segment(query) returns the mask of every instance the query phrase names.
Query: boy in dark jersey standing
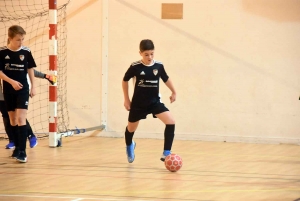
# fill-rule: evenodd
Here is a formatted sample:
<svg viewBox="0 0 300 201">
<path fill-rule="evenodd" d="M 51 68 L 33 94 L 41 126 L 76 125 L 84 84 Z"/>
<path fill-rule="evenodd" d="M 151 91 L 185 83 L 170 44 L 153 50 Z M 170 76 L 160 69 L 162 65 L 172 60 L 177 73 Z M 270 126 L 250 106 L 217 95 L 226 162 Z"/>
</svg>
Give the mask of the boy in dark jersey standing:
<svg viewBox="0 0 300 201">
<path fill-rule="evenodd" d="M 26 32 L 21 26 L 13 25 L 8 30 L 8 45 L 0 48 L 0 77 L 3 81 L 3 89 L 4 99 L 12 127 L 14 137 L 15 147 L 12 156 L 15 159 L 20 162 L 27 162 L 26 147 L 27 134 L 26 121 L 29 97 L 33 97 L 35 94 L 34 71 L 33 69 L 36 65 L 29 48 L 22 46 Z M 31 88 L 30 90 L 27 78 L 27 73 L 29 76 Z"/>
<path fill-rule="evenodd" d="M 2 90 L 1 89 L 0 93 L 0 111 L 2 115 L 3 120 L 4 128 L 9 140 L 9 143 L 4 147 L 7 149 L 12 149 L 15 147 L 14 138 L 11 127 L 9 117 L 4 100 L 4 98 Z M 26 121 L 27 131 L 29 143 L 30 147 L 33 148 L 38 144 L 37 138 L 34 134 L 31 127 L 27 119 Z M 45 74 L 39 71 L 34 70 L 34 76 L 38 78 L 45 79 L 49 81 L 51 85 L 55 84 L 57 80 L 57 78 L 55 75 L 51 75 Z M 2 89 L 2 86 L 0 81 L 1 88 Z"/>
<path fill-rule="evenodd" d="M 175 125 L 175 121 L 168 109 L 160 100 L 159 93 L 159 82 L 160 77 L 172 93 L 170 99 L 171 103 L 176 100 L 176 92 L 174 87 L 164 68 L 162 63 L 154 60 L 154 45 L 151 40 L 145 39 L 140 42 L 140 53 L 142 60 L 132 63 L 125 75 L 123 79 L 122 85 L 124 96 L 124 106 L 129 111 L 128 124 L 125 131 L 126 152 L 128 161 L 130 163 L 134 162 L 135 156 L 134 151 L 136 144 L 132 139 L 135 132 L 141 119 L 145 119 L 148 114 L 152 113 L 154 118 L 158 118 L 166 125 L 164 133 L 164 148 L 161 160 L 164 161 L 166 156 L 170 155 L 174 137 Z M 135 78 L 136 80 L 134 88 L 134 92 L 131 102 L 128 93 L 128 82 L 131 78 Z"/>
</svg>

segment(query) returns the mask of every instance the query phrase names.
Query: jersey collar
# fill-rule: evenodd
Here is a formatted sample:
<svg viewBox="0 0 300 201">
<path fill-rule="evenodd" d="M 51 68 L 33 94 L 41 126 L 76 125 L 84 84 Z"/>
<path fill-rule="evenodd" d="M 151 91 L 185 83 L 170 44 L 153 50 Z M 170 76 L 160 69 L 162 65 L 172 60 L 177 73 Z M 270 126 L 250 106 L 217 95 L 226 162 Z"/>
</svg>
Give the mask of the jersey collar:
<svg viewBox="0 0 300 201">
<path fill-rule="evenodd" d="M 7 46 L 6 45 L 7 49 L 9 49 L 11 51 L 16 52 L 22 49 L 24 47 L 22 46 L 17 50 L 13 50 L 11 49 Z"/>
<path fill-rule="evenodd" d="M 155 60 L 152 61 L 152 63 L 147 65 L 143 63 L 142 59 L 141 62 L 144 66 L 145 66 L 149 67 L 154 65 L 155 64 Z"/>
</svg>

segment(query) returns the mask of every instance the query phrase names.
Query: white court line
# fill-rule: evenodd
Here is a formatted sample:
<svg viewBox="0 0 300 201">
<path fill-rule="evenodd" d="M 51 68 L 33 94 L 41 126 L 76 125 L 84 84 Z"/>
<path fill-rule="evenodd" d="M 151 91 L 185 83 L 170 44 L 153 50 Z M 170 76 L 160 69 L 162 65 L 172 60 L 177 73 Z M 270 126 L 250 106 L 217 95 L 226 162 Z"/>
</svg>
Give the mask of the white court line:
<svg viewBox="0 0 300 201">
<path fill-rule="evenodd" d="M 79 198 L 75 199 L 70 201 L 80 201 L 84 199 L 82 198 Z"/>
<path fill-rule="evenodd" d="M 91 200 L 95 200 L 110 201 L 133 201 L 131 200 L 138 201 L 152 201 L 150 200 L 143 200 L 127 199 L 109 198 L 83 198 L 73 197 L 65 196 L 67 197 L 57 196 L 48 196 L 30 195 L 21 195 L 23 194 L 18 195 L 0 194 L 0 197 L 15 197 L 32 198 L 41 198 L 58 199 L 71 199 L 71 201 Z"/>
</svg>

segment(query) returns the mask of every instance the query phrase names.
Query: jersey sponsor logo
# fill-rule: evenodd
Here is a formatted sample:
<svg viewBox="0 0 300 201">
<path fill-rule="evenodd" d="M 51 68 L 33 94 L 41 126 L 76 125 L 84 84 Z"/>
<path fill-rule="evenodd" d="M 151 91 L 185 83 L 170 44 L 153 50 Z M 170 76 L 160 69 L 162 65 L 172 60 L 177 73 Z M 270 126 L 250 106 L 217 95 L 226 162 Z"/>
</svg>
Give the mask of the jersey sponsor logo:
<svg viewBox="0 0 300 201">
<path fill-rule="evenodd" d="M 153 83 L 158 83 L 158 80 L 146 80 L 146 82 Z"/>
<path fill-rule="evenodd" d="M 25 57 L 24 55 L 19 55 L 20 60 L 23 61 Z"/>
<path fill-rule="evenodd" d="M 157 69 L 153 69 L 153 74 L 156 76 L 158 72 L 158 70 Z"/>
<path fill-rule="evenodd" d="M 10 57 L 8 55 L 4 58 L 6 59 L 10 59 Z"/>
<path fill-rule="evenodd" d="M 145 75 L 145 72 L 143 71 L 139 74 L 141 75 Z"/>
<path fill-rule="evenodd" d="M 24 65 L 15 64 L 11 64 L 11 66 L 19 67 L 17 68 L 11 68 L 9 63 L 6 63 L 5 66 L 5 70 L 9 70 L 20 71 L 24 71 L 24 67 L 23 69 Z"/>
<path fill-rule="evenodd" d="M 138 85 L 143 85 L 144 81 L 143 79 L 139 81 Z"/>
<path fill-rule="evenodd" d="M 25 65 L 15 64 L 11 64 L 11 66 L 14 66 L 19 68 L 23 68 L 24 66 Z"/>
<path fill-rule="evenodd" d="M 139 87 L 158 87 L 158 85 L 145 85 L 144 82 L 158 83 L 155 81 L 157 80 L 150 80 L 152 81 L 148 80 L 144 81 L 145 80 L 141 79 L 138 84 Z"/>
</svg>

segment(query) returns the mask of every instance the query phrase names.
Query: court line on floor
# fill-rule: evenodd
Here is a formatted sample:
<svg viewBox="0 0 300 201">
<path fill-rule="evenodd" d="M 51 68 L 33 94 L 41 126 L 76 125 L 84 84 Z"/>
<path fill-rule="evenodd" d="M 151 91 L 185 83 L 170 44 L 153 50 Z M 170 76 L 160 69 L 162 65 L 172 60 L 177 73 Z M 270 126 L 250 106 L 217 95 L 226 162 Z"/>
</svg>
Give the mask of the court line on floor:
<svg viewBox="0 0 300 201">
<path fill-rule="evenodd" d="M 92 195 L 97 196 L 96 192 L 97 194 L 98 192 L 98 196 L 104 196 L 100 194 L 101 193 L 107 193 L 105 195 L 109 196 L 108 193 L 116 195 L 121 194 L 127 193 L 128 194 L 135 195 L 149 193 L 238 193 L 243 192 L 247 193 L 266 192 L 289 192 L 287 191 L 296 192 L 300 192 L 300 188 L 283 188 L 261 189 L 224 189 L 220 188 L 222 189 L 213 189 L 191 190 L 167 190 L 163 191 L 159 190 L 143 190 L 127 191 L 123 190 L 117 191 L 85 191 L 81 193 L 77 194 L 78 195 L 85 195 L 87 196 Z M 56 191 L 60 194 L 63 194 L 72 196 L 77 195 L 72 191 Z M 22 194 L 0 194 L 0 198 L 2 196 L 19 196 L 23 195 L 28 196 L 30 195 Z M 49 194 L 53 194 L 52 192 L 42 191 L 38 192 L 39 193 Z M 127 201 L 129 199 L 111 198 L 104 198 L 106 199 L 125 200 Z M 34 192 L 29 192 L 23 191 L 23 193 L 36 193 Z M 99 199 L 97 198 L 85 198 L 88 199 Z M 79 196 L 77 197 L 69 197 L 72 198 L 76 198 L 81 197 Z M 60 197 L 63 198 L 65 197 Z"/>
<path fill-rule="evenodd" d="M 30 195 L 18 194 L 14 195 L 4 194 L 0 194 L 0 197 L 14 197 L 31 198 L 37 198 L 60 199 L 71 199 L 71 201 L 91 200 L 95 200 L 110 201 L 132 201 L 132 199 L 128 199 L 112 198 L 105 198 L 101 197 L 97 198 L 93 197 L 77 197 L 65 196 L 67 197 L 59 196 L 50 196 L 34 195 Z M 150 200 L 134 200 L 137 201 L 152 201 Z"/>
</svg>

